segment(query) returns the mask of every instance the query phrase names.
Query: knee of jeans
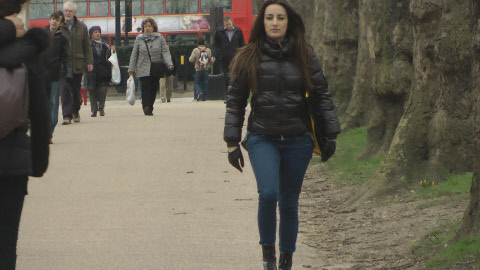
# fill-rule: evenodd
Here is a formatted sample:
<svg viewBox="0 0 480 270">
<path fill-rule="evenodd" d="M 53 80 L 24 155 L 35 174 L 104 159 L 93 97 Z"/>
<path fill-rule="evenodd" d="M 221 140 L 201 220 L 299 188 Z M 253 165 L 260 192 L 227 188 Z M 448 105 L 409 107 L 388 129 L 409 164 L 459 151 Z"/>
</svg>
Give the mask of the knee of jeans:
<svg viewBox="0 0 480 270">
<path fill-rule="evenodd" d="M 285 213 L 289 214 L 290 213 L 296 213 L 298 210 L 298 198 L 292 198 L 288 199 L 281 199 L 279 202 L 279 209 Z"/>
<path fill-rule="evenodd" d="M 276 204 L 278 200 L 278 196 L 276 192 L 272 190 L 273 191 L 261 191 L 259 194 L 259 202 L 262 204 Z"/>
</svg>

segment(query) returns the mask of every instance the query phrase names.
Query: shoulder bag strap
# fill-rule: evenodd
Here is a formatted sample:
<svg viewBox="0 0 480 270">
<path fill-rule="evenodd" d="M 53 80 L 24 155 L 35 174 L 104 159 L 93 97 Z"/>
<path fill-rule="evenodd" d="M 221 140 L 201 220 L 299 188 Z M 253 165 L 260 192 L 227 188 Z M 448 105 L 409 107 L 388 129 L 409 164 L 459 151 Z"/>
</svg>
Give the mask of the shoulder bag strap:
<svg viewBox="0 0 480 270">
<path fill-rule="evenodd" d="M 151 63 L 152 61 L 151 56 L 149 50 L 148 45 L 146 40 L 144 40 L 147 50 Z"/>
</svg>

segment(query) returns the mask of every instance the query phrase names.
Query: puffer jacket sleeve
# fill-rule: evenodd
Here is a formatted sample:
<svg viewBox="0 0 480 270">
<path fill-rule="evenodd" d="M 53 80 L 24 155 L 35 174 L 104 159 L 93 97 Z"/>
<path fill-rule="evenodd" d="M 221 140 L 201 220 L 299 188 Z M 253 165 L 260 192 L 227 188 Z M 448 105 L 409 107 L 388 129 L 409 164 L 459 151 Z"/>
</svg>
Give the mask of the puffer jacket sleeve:
<svg viewBox="0 0 480 270">
<path fill-rule="evenodd" d="M 25 62 L 28 69 L 29 85 L 29 112 L 31 136 L 31 146 L 32 176 L 36 177 L 40 177 L 44 174 L 48 167 L 49 151 L 50 125 L 50 113 L 48 108 L 47 95 L 45 80 L 45 59 L 37 56 L 48 47 L 49 35 L 38 28 L 34 28 L 26 32 L 25 39 L 30 41 L 37 46 L 39 52 L 36 56 L 32 57 Z M 40 40 L 47 44 L 46 46 L 38 46 Z"/>
<path fill-rule="evenodd" d="M 234 77 L 235 75 L 232 76 L 233 83 L 229 86 L 227 93 L 226 102 L 226 110 L 224 132 L 224 140 L 227 144 L 227 146 L 238 146 L 241 139 L 241 134 L 245 116 L 245 110 L 250 92 L 248 85 L 248 78 L 245 74 L 237 78 Z"/>
<path fill-rule="evenodd" d="M 328 84 L 326 79 L 323 73 L 319 60 L 314 52 L 312 50 L 311 54 L 312 64 L 312 77 L 313 89 L 311 90 L 309 98 L 316 114 L 317 118 L 320 122 L 322 133 L 323 136 L 334 140 L 341 131 L 339 120 L 337 115 L 335 111 L 335 106 L 332 97 L 328 90 Z"/>
</svg>

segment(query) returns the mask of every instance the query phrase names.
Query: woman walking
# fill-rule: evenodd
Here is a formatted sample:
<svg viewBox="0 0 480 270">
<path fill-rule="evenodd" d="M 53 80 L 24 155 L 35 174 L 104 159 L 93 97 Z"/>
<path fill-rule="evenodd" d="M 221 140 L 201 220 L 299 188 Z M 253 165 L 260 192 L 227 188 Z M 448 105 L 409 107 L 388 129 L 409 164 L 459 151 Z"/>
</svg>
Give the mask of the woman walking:
<svg viewBox="0 0 480 270">
<path fill-rule="evenodd" d="M 21 99 L 3 95 L 0 101 L 0 270 L 13 270 L 16 266 L 16 250 L 19 226 L 29 176 L 41 177 L 48 167 L 50 129 L 50 112 L 48 108 L 45 78 L 45 66 L 41 56 L 49 46 L 49 35 L 44 29 L 34 28 L 25 33 L 23 22 L 17 16 L 26 0 L 0 0 L 0 75 L 3 89 L 2 94 L 10 91 L 21 92 Z"/>
<path fill-rule="evenodd" d="M 107 93 L 107 87 L 111 81 L 112 65 L 108 60 L 111 55 L 111 51 L 109 46 L 101 40 L 101 30 L 100 26 L 92 26 L 89 30 L 91 41 L 93 60 L 93 70 L 86 73 L 86 87 L 89 93 L 91 109 L 91 117 L 96 117 L 98 111 L 101 117 L 106 115 L 104 110 Z M 115 50 L 114 45 L 111 50 Z"/>
<path fill-rule="evenodd" d="M 163 36 L 157 32 L 158 28 L 156 21 L 152 18 L 147 18 L 142 21 L 141 27 L 142 29 L 142 34 L 138 35 L 135 41 L 133 49 L 130 57 L 129 74 L 132 77 L 135 73 L 137 77 L 139 77 L 142 89 L 142 107 L 145 115 L 153 115 L 154 104 L 156 96 L 156 93 L 159 89 L 159 84 L 160 74 L 152 74 L 151 69 L 151 63 L 165 63 L 169 70 L 173 70 L 173 66 L 170 54 L 165 40 Z"/>
<path fill-rule="evenodd" d="M 322 126 L 322 133 L 328 141 L 329 151 L 334 152 L 336 135 L 340 133 L 340 127 L 333 102 L 319 61 L 312 48 L 305 40 L 305 28 L 301 17 L 284 0 L 268 0 L 262 5 L 252 29 L 249 43 L 237 52 L 230 69 L 232 78 L 227 94 L 224 138 L 229 150 L 228 159 L 233 166 L 242 172 L 243 157 L 239 146 L 247 101 L 251 92 L 251 111 L 248 121 L 246 142 L 245 144 L 255 176 L 259 195 L 258 218 L 258 225 L 263 254 L 264 269 L 277 269 L 275 251 L 276 238 L 277 202 L 280 214 L 279 237 L 279 248 L 280 252 L 279 269 L 292 269 L 292 255 L 295 250 L 298 231 L 298 200 L 307 167 L 312 156 L 313 144 L 308 106 L 305 96 L 308 92 L 312 108 Z"/>
</svg>

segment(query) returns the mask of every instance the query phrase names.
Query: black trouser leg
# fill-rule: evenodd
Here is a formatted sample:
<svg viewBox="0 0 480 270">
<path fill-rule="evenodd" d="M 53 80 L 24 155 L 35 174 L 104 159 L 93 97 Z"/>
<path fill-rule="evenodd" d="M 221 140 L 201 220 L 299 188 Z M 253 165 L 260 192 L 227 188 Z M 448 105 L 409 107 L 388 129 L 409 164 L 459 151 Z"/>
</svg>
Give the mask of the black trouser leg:
<svg viewBox="0 0 480 270">
<path fill-rule="evenodd" d="M 95 114 L 98 110 L 99 91 L 99 86 L 94 83 L 92 83 L 91 87 L 89 90 L 89 96 L 91 108 L 91 112 Z"/>
<path fill-rule="evenodd" d="M 158 92 L 159 86 L 159 79 L 156 79 L 150 76 L 146 76 L 148 77 L 140 77 L 140 79 L 142 87 L 142 106 L 143 108 L 148 107 L 152 109 L 153 111 L 153 106 L 155 101 L 156 95 L 157 90 Z"/>
<path fill-rule="evenodd" d="M 225 94 L 227 90 L 228 89 L 229 81 L 229 73 L 228 75 L 229 70 L 230 60 L 226 61 L 222 60 L 221 65 L 222 63 L 222 70 L 224 75 L 225 83 Z"/>
<path fill-rule="evenodd" d="M 0 269 L 5 270 L 11 270 L 15 269 L 16 261 L 16 250 L 21 213 L 23 208 L 24 198 L 26 194 L 26 188 L 28 177 L 26 176 L 0 176 Z"/>
<path fill-rule="evenodd" d="M 73 101 L 72 102 L 72 113 L 77 115 L 80 109 L 82 100 L 81 93 L 81 85 L 83 74 L 74 74 L 73 77 L 72 96 Z"/>
<path fill-rule="evenodd" d="M 66 81 L 65 75 L 61 75 L 62 77 L 60 86 L 61 88 L 60 93 L 61 97 L 62 113 L 63 118 L 67 118 L 72 119 L 72 108 L 73 104 L 72 93 L 71 87 L 72 89 L 72 85 Z"/>
</svg>

